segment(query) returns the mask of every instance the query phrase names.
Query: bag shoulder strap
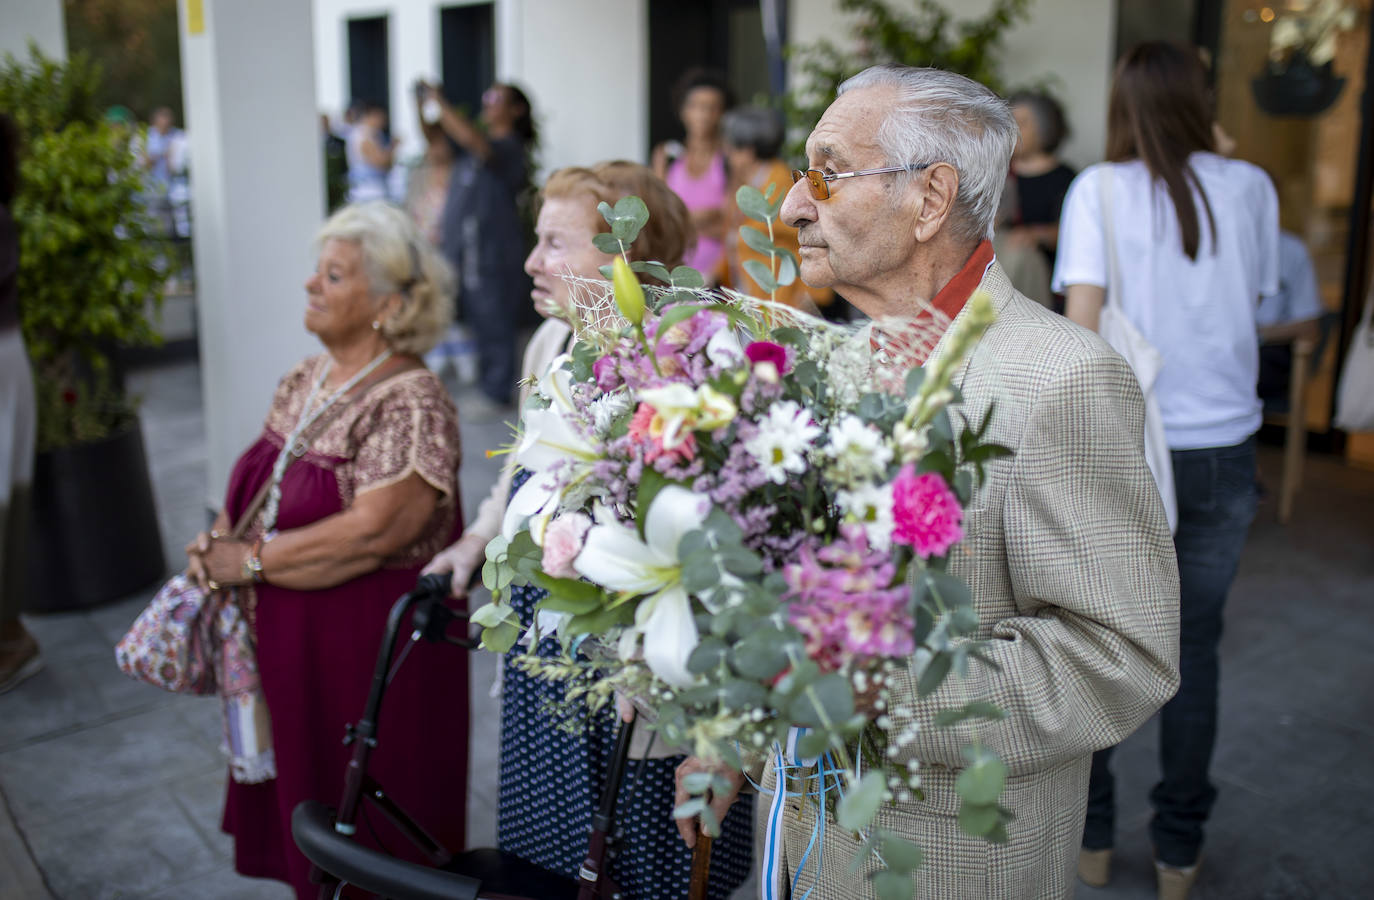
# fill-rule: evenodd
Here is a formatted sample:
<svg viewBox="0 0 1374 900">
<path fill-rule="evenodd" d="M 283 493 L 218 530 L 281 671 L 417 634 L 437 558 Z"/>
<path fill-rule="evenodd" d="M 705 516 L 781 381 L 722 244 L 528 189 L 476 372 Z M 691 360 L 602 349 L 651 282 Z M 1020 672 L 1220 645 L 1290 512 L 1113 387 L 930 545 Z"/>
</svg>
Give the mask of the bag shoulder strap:
<svg viewBox="0 0 1374 900">
<path fill-rule="evenodd" d="M 413 360 L 406 360 L 404 364 L 381 373 L 375 373 L 358 385 L 345 399 L 320 415 L 298 439 L 298 444 L 306 448 L 350 407 L 376 386 L 402 374 L 422 368 L 421 364 Z M 270 477 L 261 486 L 231 531 L 231 539 L 242 539 L 258 516 L 268 497 L 272 484 Z M 299 454 L 292 452 L 288 454 L 286 469 L 304 454 L 304 450 Z"/>
<path fill-rule="evenodd" d="M 1108 162 L 1101 165 L 1100 185 L 1108 270 L 1108 283 L 1104 305 L 1108 303 L 1119 303 L 1121 286 L 1119 264 L 1115 242 L 1114 187 L 1114 165 Z"/>
</svg>

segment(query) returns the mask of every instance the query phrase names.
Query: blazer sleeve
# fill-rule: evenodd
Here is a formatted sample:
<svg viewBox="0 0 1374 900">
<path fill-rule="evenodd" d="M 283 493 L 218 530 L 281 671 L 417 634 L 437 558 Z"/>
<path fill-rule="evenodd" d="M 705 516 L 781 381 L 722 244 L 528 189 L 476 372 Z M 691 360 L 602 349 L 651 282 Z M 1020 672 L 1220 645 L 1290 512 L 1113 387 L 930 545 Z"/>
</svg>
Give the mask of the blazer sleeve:
<svg viewBox="0 0 1374 900">
<path fill-rule="evenodd" d="M 1039 770 L 1120 742 L 1177 691 L 1179 586 L 1176 559 L 1161 502 L 1142 453 L 1144 401 L 1128 364 L 1116 356 L 1100 353 L 1079 356 L 1056 373 L 1032 400 L 1004 495 L 1002 541 L 1016 614 L 985 624 L 988 653 L 996 668 L 971 659 L 967 679 L 952 674 L 932 696 L 915 700 L 914 673 L 907 671 L 894 687 L 894 720 L 904 710 L 918 731 L 906 754 L 924 763 L 963 768 L 962 748 L 976 737 L 999 753 L 1014 775 Z M 1004 721 L 935 728 L 934 713 L 984 697 L 993 700 L 1008 714 Z M 1000 553 L 978 546 L 979 565 L 997 565 Z"/>
</svg>

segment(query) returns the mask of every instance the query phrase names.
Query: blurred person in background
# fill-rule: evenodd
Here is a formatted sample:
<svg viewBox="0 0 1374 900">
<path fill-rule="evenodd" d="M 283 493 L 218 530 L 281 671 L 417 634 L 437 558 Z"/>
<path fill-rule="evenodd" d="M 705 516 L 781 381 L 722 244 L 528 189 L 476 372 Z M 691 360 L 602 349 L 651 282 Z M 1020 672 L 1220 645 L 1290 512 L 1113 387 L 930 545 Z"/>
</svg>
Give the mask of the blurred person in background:
<svg viewBox="0 0 1374 900">
<path fill-rule="evenodd" d="M 340 798 L 351 751 L 341 740 L 368 698 L 374 660 L 392 602 L 413 587 L 423 565 L 451 541 L 462 525 L 456 472 L 461 458 L 456 410 L 441 383 L 419 360 L 440 335 L 451 314 L 452 272 L 401 209 L 381 201 L 344 207 L 321 227 L 315 271 L 306 279 L 305 325 L 325 350 L 295 365 L 278 384 L 261 433 L 237 460 L 229 477 L 223 509 L 210 529 L 187 545 L 187 575 L 206 589 L 235 587 L 251 631 L 266 710 L 256 707 L 250 722 L 270 725 L 270 742 L 235 757 L 221 828 L 234 837 L 234 868 L 243 875 L 287 881 L 301 900 L 313 900 L 319 888 L 309 882 L 310 864 L 291 839 L 291 811 L 306 798 L 334 805 Z M 444 846 L 464 846 L 468 732 L 468 655 L 438 643 L 415 645 L 387 691 L 386 740 L 368 771 Z M 422 861 L 409 843 L 382 816 L 357 832 L 359 842 Z M 228 535 L 262 490 L 271 491 L 241 541 Z"/>
<path fill-rule="evenodd" d="M 709 281 L 715 275 L 724 251 L 723 242 L 732 198 L 728 195 L 729 177 L 721 135 L 721 118 L 732 104 L 731 94 L 723 76 L 711 70 L 698 68 L 687 71 L 679 80 L 674 91 L 674 105 L 684 129 L 685 140 L 664 142 L 653 151 L 652 168 L 683 200 L 691 213 L 698 242 L 685 256 L 685 264 L 699 270 Z"/>
<path fill-rule="evenodd" d="M 516 341 L 520 311 L 528 301 L 529 280 L 521 266 L 527 250 L 526 230 L 521 218 L 520 202 L 530 184 L 531 154 L 538 140 L 530 100 L 518 86 L 495 82 L 483 94 L 478 124 L 447 101 L 438 87 L 421 82 L 418 94 L 422 107 L 432 105 L 438 126 L 457 148 L 440 226 L 443 253 L 459 273 L 459 319 L 474 331 L 478 346 L 479 386 L 487 408 L 483 411 L 470 401 L 464 407 L 479 418 L 501 413 L 509 408 L 516 380 Z"/>
<path fill-rule="evenodd" d="M 1049 268 L 1053 269 L 1059 236 L 1059 222 L 1064 199 L 1076 173 L 1058 158 L 1057 151 L 1068 134 L 1067 122 L 1061 105 L 1047 94 L 1036 92 L 1018 92 L 1008 99 L 1018 125 L 1020 136 L 1012 158 L 1011 168 L 1015 181 L 1016 213 L 1008 236 L 1012 244 L 1039 248 Z"/>
<path fill-rule="evenodd" d="M 1150 826 L 1160 899 L 1186 898 L 1197 875 L 1206 822 L 1217 793 L 1208 776 L 1217 725 L 1218 650 L 1225 603 L 1257 504 L 1255 434 L 1262 420 L 1257 381 L 1256 304 L 1279 289 L 1278 201 L 1271 181 L 1257 166 L 1217 156 L 1203 66 L 1194 47 L 1152 41 L 1131 49 L 1118 64 L 1110 94 L 1107 163 L 1091 167 L 1075 178 L 1064 204 L 1054 285 L 1066 293 L 1068 318 L 1096 331 L 1104 303 L 1113 304 L 1162 355 L 1163 365 L 1154 386 L 1171 455 L 1179 520 L 1175 540 L 1181 585 L 1180 652 L 1181 687 L 1160 713 L 1161 779 L 1149 796 L 1155 812 Z M 1114 840 L 1114 784 L 1108 750 L 1094 754 L 1079 874 L 1090 885 L 1106 884 Z M 1110 283 L 1120 284 L 1121 296 L 1106 296 Z"/>
<path fill-rule="evenodd" d="M 348 184 L 348 173 L 347 152 L 344 138 L 335 133 L 328 114 L 322 112 L 319 117 L 327 206 L 331 212 L 347 202 Z"/>
<path fill-rule="evenodd" d="M 513 661 L 527 650 L 516 646 L 503 661 L 498 833 L 500 848 L 575 879 L 586 853 L 586 839 L 614 743 L 614 723 L 609 711 L 590 718 L 581 734 L 569 734 L 547 712 L 546 704 L 560 699 L 563 687 L 526 674 Z M 670 268 L 679 264 L 691 237 L 690 217 L 684 203 L 647 167 L 633 162 L 616 161 L 555 171 L 544 187 L 536 230 L 537 242 L 524 264 L 533 281 L 532 300 L 545 320 L 527 346 L 522 372 L 526 378 L 538 378 L 569 345 L 572 331 L 562 317 L 575 301 L 566 276 L 602 280 L 599 268 L 612 260 L 593 245 L 593 236 L 610 230 L 596 206 L 634 194 L 646 203 L 650 219 L 628 252 L 633 259 L 659 260 Z M 692 853 L 679 839 L 674 818 L 674 771 L 683 756 L 642 727 L 635 734 L 616 821 L 621 846 L 609 872 L 630 898 L 687 897 Z M 510 463 L 460 540 L 438 556 L 426 570 L 452 572 L 452 591 L 460 597 L 482 564 L 486 544 L 500 532 L 510 496 L 527 478 Z M 750 799 L 733 808 L 713 849 L 707 896 L 722 900 L 749 875 L 752 845 Z M 532 586 L 514 588 L 509 599 L 527 626 L 545 592 Z M 544 655 L 559 654 L 557 640 L 543 639 L 535 650 Z"/>
<path fill-rule="evenodd" d="M 745 107 L 729 111 L 722 117 L 721 130 L 731 179 L 725 207 L 724 251 L 714 278 L 719 284 L 752 296 L 768 297 L 744 268 L 744 262 L 754 260 L 766 266 L 770 264 L 769 256 L 747 246 L 739 237 L 739 227 L 749 225 L 767 233 L 764 223 L 750 219 L 741 212 L 734 200 L 735 192 L 741 185 L 750 185 L 765 194 L 773 187 L 772 202 L 780 202 L 792 185 L 790 169 L 778 156 L 784 136 L 784 123 L 776 111 L 757 107 Z M 819 307 L 831 304 L 834 296 L 831 290 L 808 288 L 798 276 L 790 285 L 780 287 L 776 293 L 776 301 L 819 314 Z M 774 243 L 791 251 L 794 257 L 798 252 L 797 230 L 777 220 L 772 225 Z"/>
<path fill-rule="evenodd" d="M 0 693 L 5 693 L 41 670 L 43 663 L 38 644 L 18 617 L 26 596 L 27 536 L 37 419 L 33 379 L 20 325 L 18 286 L 20 248 L 17 227 L 11 211 L 18 186 L 18 132 L 12 118 L 0 112 Z"/>
<path fill-rule="evenodd" d="M 399 140 L 390 138 L 387 133 L 388 113 L 380 105 L 369 103 L 364 106 L 355 124 L 349 129 L 345 139 L 346 156 L 349 184 L 349 202 L 354 203 L 387 198 L 387 176 L 395 161 Z"/>
</svg>

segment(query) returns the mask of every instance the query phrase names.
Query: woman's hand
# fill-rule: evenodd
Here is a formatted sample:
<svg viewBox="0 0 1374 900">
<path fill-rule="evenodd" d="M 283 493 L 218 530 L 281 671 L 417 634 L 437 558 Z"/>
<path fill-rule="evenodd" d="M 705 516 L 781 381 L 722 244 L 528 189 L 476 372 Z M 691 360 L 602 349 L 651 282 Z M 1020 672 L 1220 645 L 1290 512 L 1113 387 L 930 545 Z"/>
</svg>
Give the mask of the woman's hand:
<svg viewBox="0 0 1374 900">
<path fill-rule="evenodd" d="M 692 756 L 684 760 L 675 771 L 676 790 L 674 805 L 680 805 L 688 801 L 692 795 L 684 785 L 685 776 L 698 772 L 709 772 L 723 777 L 730 785 L 724 793 L 708 792 L 707 796 L 708 806 L 714 814 L 717 823 L 722 823 L 730 807 L 738 795 L 745 781 L 744 774 L 723 764 L 709 764 L 699 758 Z M 689 848 L 694 848 L 698 834 L 705 830 L 698 817 L 674 819 L 682 839 Z"/>
<path fill-rule="evenodd" d="M 199 556 L 206 578 L 206 583 L 202 587 L 213 588 L 245 583 L 245 564 L 251 552 L 251 545 L 243 541 L 221 539 L 211 541 L 207 550 Z"/>
<path fill-rule="evenodd" d="M 208 591 L 209 576 L 205 567 L 204 555 L 208 552 L 214 538 L 214 532 L 203 531 L 198 533 L 194 539 L 185 546 L 188 562 L 184 574 L 189 579 L 193 581 L 204 591 Z"/>
<path fill-rule="evenodd" d="M 469 533 L 463 535 L 460 539 L 436 555 L 424 569 L 423 574 L 452 572 L 450 587 L 451 597 L 466 598 L 468 586 L 473 576 L 485 562 L 485 541 L 478 535 Z"/>
</svg>

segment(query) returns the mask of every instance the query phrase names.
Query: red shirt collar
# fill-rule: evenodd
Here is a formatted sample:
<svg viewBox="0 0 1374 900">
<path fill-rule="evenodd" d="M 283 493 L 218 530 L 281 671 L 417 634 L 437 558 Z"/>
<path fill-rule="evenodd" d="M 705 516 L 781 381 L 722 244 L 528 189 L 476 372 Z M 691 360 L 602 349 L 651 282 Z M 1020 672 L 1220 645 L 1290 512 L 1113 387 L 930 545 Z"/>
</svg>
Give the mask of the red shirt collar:
<svg viewBox="0 0 1374 900">
<path fill-rule="evenodd" d="M 953 321 L 981 282 L 988 268 L 994 259 L 993 247 L 990 240 L 983 239 L 960 270 L 936 295 L 931 302 L 931 307 Z"/>
</svg>

